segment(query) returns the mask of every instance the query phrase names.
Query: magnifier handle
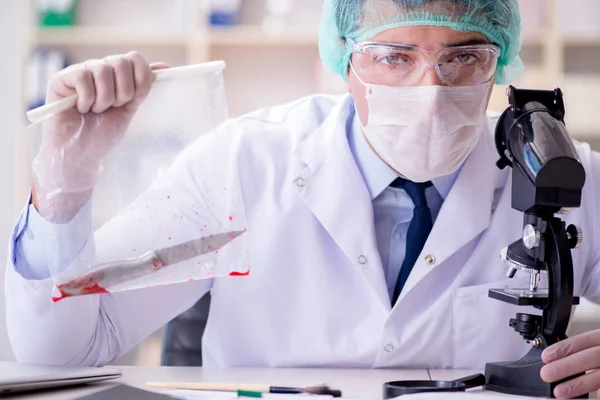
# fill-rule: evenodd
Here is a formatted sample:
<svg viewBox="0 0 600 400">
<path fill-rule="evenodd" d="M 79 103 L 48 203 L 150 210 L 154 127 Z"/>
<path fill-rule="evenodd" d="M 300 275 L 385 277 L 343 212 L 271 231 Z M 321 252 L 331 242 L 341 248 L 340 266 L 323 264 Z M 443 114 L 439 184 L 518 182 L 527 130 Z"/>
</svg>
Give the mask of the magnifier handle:
<svg viewBox="0 0 600 400">
<path fill-rule="evenodd" d="M 478 373 L 479 374 L 474 374 L 466 377 L 455 380 L 455 382 L 460 382 L 465 384 L 467 390 L 468 389 L 469 389 L 486 385 L 486 379 L 484 374 Z"/>
<path fill-rule="evenodd" d="M 153 71 L 155 82 L 171 79 L 177 79 L 200 74 L 204 74 L 223 70 L 225 67 L 225 61 L 212 61 L 193 65 L 170 68 Z M 35 124 L 53 115 L 63 112 L 76 106 L 78 99 L 77 94 L 65 98 L 42 106 L 26 112 L 26 116 L 30 123 Z"/>
</svg>

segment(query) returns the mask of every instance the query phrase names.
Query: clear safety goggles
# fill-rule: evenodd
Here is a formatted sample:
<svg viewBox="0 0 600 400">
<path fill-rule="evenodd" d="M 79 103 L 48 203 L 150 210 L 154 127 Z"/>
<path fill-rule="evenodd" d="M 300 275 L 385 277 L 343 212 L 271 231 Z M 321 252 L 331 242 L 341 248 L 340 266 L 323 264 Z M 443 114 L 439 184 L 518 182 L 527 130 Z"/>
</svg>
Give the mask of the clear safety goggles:
<svg viewBox="0 0 600 400">
<path fill-rule="evenodd" d="M 497 46 L 489 44 L 482 44 L 443 48 L 438 51 L 430 51 L 419 47 L 408 45 L 377 42 L 366 42 L 356 43 L 352 42 L 354 55 L 352 66 L 365 82 L 389 86 L 410 86 L 418 83 L 428 68 L 434 68 L 440 80 L 444 85 L 453 86 L 472 86 L 482 84 L 490 80 L 494 75 L 500 54 L 500 50 Z"/>
</svg>

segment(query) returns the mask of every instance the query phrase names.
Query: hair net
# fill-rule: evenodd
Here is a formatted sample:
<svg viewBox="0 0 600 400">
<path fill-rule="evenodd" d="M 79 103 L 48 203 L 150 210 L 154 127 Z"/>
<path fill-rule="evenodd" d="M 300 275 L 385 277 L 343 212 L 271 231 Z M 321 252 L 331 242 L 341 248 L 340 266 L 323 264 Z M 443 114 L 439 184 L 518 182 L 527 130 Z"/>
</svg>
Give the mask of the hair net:
<svg viewBox="0 0 600 400">
<path fill-rule="evenodd" d="M 441 26 L 464 32 L 477 32 L 482 34 L 501 49 L 501 55 L 498 61 L 495 83 L 505 84 L 516 79 L 523 69 L 523 63 L 519 55 L 521 44 L 521 22 L 517 0 L 324 0 L 322 17 L 319 35 L 319 52 L 324 65 L 345 79 L 352 51 L 351 45 L 347 39 L 357 42 L 368 40 L 389 29 L 410 26 Z"/>
</svg>

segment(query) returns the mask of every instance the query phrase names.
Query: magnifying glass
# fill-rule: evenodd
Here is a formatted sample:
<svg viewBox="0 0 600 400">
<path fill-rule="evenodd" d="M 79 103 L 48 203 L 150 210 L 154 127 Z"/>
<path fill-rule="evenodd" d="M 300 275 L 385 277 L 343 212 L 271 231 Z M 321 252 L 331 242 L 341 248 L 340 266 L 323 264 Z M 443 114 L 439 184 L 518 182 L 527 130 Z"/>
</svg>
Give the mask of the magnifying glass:
<svg viewBox="0 0 600 400">
<path fill-rule="evenodd" d="M 383 399 L 389 399 L 404 395 L 428 392 L 457 392 L 485 385 L 486 381 L 484 374 L 476 374 L 451 381 L 430 380 L 396 381 L 384 383 L 383 394 Z"/>
</svg>

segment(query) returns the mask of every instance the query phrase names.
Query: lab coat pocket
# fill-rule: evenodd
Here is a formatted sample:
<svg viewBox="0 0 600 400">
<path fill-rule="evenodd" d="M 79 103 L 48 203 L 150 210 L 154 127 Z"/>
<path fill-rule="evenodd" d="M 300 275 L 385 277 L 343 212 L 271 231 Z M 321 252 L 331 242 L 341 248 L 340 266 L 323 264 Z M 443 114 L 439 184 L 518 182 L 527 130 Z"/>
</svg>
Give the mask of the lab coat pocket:
<svg viewBox="0 0 600 400">
<path fill-rule="evenodd" d="M 510 319 L 515 317 L 517 313 L 531 313 L 540 314 L 530 307 L 521 307 L 503 302 L 489 297 L 489 289 L 501 289 L 507 287 L 526 287 L 528 283 L 524 280 L 515 278 L 473 286 L 462 287 L 455 290 L 453 300 L 453 368 L 480 369 L 482 370 L 487 362 L 517 360 L 525 354 L 529 346 L 523 338 L 509 326 Z"/>
</svg>

